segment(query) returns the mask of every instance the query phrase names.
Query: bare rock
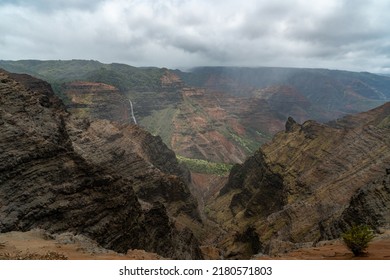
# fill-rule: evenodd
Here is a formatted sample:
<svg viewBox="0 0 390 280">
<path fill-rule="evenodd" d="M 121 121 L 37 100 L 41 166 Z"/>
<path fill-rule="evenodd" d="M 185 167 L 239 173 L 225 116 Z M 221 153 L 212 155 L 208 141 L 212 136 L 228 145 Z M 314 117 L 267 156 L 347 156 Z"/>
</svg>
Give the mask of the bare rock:
<svg viewBox="0 0 390 280">
<path fill-rule="evenodd" d="M 88 121 L 82 121 L 80 126 L 72 124 L 73 120 L 65 109 L 61 101 L 55 96 L 47 83 L 25 75 L 10 75 L 5 72 L 0 72 L 0 113 L 2 121 L 0 129 L 0 232 L 16 231 L 27 231 L 33 228 L 42 228 L 51 233 L 70 232 L 74 234 L 82 234 L 96 241 L 103 247 L 124 253 L 129 249 L 146 249 L 170 258 L 201 258 L 197 241 L 190 231 L 180 231 L 175 228 L 169 218 L 164 207 L 146 213 L 142 210 L 134 190 L 136 182 L 142 190 L 142 177 L 147 178 L 149 169 L 156 169 L 151 162 L 148 169 L 138 170 L 139 179 L 135 180 L 121 176 L 111 168 L 100 166 L 85 153 L 79 152 L 73 139 L 83 134 L 83 130 L 94 125 Z M 109 135 L 108 140 L 113 141 L 124 137 L 120 130 Z M 145 167 L 146 162 L 141 156 L 134 156 L 140 163 L 141 169 Z M 157 211 L 158 220 L 151 222 L 151 214 Z M 160 239 L 156 239 L 156 232 L 170 233 L 159 235 Z M 155 181 L 166 180 L 163 175 Z M 87 134 L 83 139 L 84 143 L 88 143 Z M 78 132 L 69 127 L 80 127 Z M 97 153 L 97 158 L 105 156 L 101 153 Z"/>
<path fill-rule="evenodd" d="M 220 192 L 220 196 L 211 207 L 215 212 L 212 217 L 228 228 L 243 233 L 248 226 L 252 226 L 263 247 L 262 253 L 276 252 L 290 246 L 275 246 L 271 244 L 292 244 L 292 247 L 307 243 L 314 243 L 322 240 L 338 238 L 343 230 L 356 223 L 363 223 L 371 225 L 375 228 L 389 225 L 389 197 L 387 169 L 390 165 L 390 130 L 387 125 L 390 112 L 390 102 L 370 111 L 341 119 L 328 124 L 321 124 L 310 120 L 298 126 L 291 118 L 286 125 L 286 130 L 277 134 L 270 143 L 263 145 L 262 149 L 244 163 L 233 168 L 228 182 Z M 231 209 L 230 213 L 223 212 L 223 203 Z M 230 247 L 234 248 L 234 242 Z"/>
</svg>

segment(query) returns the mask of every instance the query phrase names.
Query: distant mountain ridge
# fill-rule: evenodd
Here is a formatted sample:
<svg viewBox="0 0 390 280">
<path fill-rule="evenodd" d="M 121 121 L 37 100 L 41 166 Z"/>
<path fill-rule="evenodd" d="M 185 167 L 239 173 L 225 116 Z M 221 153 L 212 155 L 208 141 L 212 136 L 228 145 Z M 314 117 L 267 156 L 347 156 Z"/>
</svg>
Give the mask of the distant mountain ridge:
<svg viewBox="0 0 390 280">
<path fill-rule="evenodd" d="M 321 105 L 323 109 L 342 110 L 341 113 L 354 113 L 353 107 L 348 108 L 349 102 L 357 102 L 359 98 L 367 102 L 374 101 L 385 101 L 390 100 L 390 91 L 389 84 L 390 80 L 386 77 L 366 72 L 356 72 L 322 69 L 298 68 L 268 67 L 249 68 L 243 67 L 198 67 L 187 73 L 177 72 L 188 85 L 199 87 L 206 87 L 226 91 L 233 95 L 251 96 L 256 94 L 256 89 L 262 89 L 277 86 L 287 86 L 293 88 L 315 105 Z"/>
<path fill-rule="evenodd" d="M 290 115 L 300 123 L 310 119 L 325 122 L 339 118 L 345 115 L 366 111 L 382 104 L 390 98 L 390 77 L 372 74 L 333 70 L 266 67 L 251 68 L 243 67 L 199 67 L 187 72 L 152 67 L 142 68 L 117 63 L 105 64 L 95 61 L 76 60 L 62 61 L 26 61 L 0 61 L 0 66 L 11 71 L 27 73 L 46 80 L 52 84 L 55 91 L 73 113 L 92 117 L 132 123 L 129 100 L 131 100 L 138 124 L 144 127 L 154 135 L 160 135 L 165 143 L 179 155 L 187 159 L 198 159 L 221 163 L 233 163 L 242 162 L 262 144 L 270 141 L 275 133 L 283 129 L 285 122 Z M 76 85 L 82 83 L 92 86 L 78 89 Z M 107 92 L 110 86 L 115 88 Z"/>
</svg>

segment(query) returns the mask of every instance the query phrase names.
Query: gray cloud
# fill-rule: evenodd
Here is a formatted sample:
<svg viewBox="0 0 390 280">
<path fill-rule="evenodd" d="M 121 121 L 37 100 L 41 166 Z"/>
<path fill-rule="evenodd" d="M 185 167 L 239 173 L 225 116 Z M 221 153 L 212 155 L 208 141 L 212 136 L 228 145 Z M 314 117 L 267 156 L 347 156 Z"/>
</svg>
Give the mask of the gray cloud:
<svg viewBox="0 0 390 280">
<path fill-rule="evenodd" d="M 89 10 L 94 8 L 94 7 L 89 0 L 54 0 L 56 1 L 50 0 L 33 0 L 35 1 L 27 0 L 1 0 L 0 5 L 5 5 L 22 6 L 31 8 L 43 11 L 51 11 L 61 9 L 67 9 L 71 8 Z M 94 0 L 94 5 L 95 5 L 105 0 Z"/>
<path fill-rule="evenodd" d="M 67 59 L 76 58 L 95 59 L 105 62 L 121 62 L 139 66 L 150 65 L 172 67 L 186 67 L 204 65 L 272 66 L 321 67 L 366 71 L 389 71 L 390 60 L 389 53 L 390 43 L 389 18 L 386 13 L 390 10 L 389 1 L 373 0 L 329 0 L 313 1 L 293 0 L 289 1 L 277 0 L 270 1 L 248 0 L 244 1 L 224 0 L 211 1 L 201 0 L 155 0 L 112 0 L 90 1 L 65 0 L 57 1 L 42 0 L 34 1 L 0 1 L 0 59 Z"/>
</svg>

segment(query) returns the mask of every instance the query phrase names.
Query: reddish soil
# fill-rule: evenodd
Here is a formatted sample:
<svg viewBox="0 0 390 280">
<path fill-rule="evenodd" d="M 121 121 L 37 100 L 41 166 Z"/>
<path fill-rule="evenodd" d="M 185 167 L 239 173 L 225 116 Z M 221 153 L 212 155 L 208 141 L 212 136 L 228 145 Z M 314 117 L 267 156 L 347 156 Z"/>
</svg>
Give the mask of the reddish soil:
<svg viewBox="0 0 390 280">
<path fill-rule="evenodd" d="M 119 254 L 113 251 L 104 249 L 98 246 L 92 241 L 82 236 L 74 236 L 70 234 L 64 234 L 55 236 L 51 236 L 40 230 L 34 230 L 27 232 L 12 232 L 0 234 L 0 259 L 16 259 L 31 254 L 41 255 L 43 256 L 49 253 L 56 253 L 70 260 L 153 260 L 164 259 L 155 253 L 149 253 L 142 250 L 130 250 L 125 254 Z M 271 257 L 266 255 L 258 256 L 254 259 L 283 260 L 390 260 L 390 231 L 376 237 L 367 248 L 367 254 L 357 257 L 354 256 L 340 240 L 326 241 L 316 247 L 304 248 L 299 249 L 283 254 Z M 218 255 L 217 249 L 207 246 L 201 249 L 207 254 L 213 255 L 214 257 Z"/>
<path fill-rule="evenodd" d="M 34 230 L 27 232 L 10 232 L 0 234 L 0 259 L 23 259 L 28 255 L 34 254 L 35 256 L 39 255 L 44 256 L 50 253 L 56 253 L 66 259 L 73 260 L 152 260 L 163 259 L 162 257 L 154 253 L 149 253 L 142 250 L 130 250 L 125 254 L 119 254 L 113 251 L 104 249 L 100 247 L 92 241 L 82 236 L 75 236 L 71 234 L 64 234 L 56 236 L 51 236 L 40 230 Z"/>
<path fill-rule="evenodd" d="M 325 242 L 317 247 L 303 248 L 299 249 L 283 254 L 271 257 L 269 256 L 260 256 L 255 259 L 274 259 L 287 260 L 291 259 L 300 260 L 369 260 L 390 260 L 390 231 L 383 234 L 376 237 L 370 244 L 365 255 L 356 257 L 348 250 L 341 240 L 337 240 Z"/>
</svg>

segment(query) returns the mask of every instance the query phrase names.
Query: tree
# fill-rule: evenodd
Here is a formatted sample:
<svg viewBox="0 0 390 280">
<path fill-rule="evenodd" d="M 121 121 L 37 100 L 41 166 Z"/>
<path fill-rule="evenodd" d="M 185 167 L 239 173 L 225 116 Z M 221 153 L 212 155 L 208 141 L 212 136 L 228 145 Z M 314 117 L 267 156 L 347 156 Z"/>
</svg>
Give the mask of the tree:
<svg viewBox="0 0 390 280">
<path fill-rule="evenodd" d="M 350 249 L 355 256 L 359 256 L 365 253 L 365 251 L 367 248 L 369 243 L 374 237 L 373 231 L 372 230 L 369 226 L 365 225 L 356 225 L 354 226 L 353 226 L 347 231 L 343 234 L 342 233 L 342 238 L 347 247 Z"/>
</svg>

